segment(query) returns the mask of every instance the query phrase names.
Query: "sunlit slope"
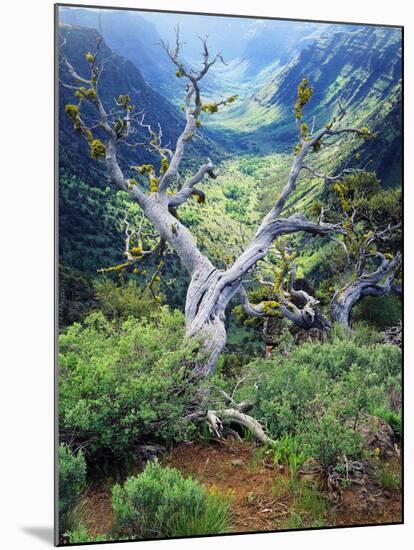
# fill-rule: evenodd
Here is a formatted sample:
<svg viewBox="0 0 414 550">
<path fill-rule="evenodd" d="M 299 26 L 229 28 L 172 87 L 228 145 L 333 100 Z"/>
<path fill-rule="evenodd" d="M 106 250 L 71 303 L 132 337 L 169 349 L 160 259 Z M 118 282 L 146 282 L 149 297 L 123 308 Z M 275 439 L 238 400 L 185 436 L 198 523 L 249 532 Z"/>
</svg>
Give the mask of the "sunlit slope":
<svg viewBox="0 0 414 550">
<path fill-rule="evenodd" d="M 401 161 L 401 31 L 396 29 L 366 27 L 350 32 L 339 32 L 327 33 L 316 40 L 285 66 L 278 64 L 272 67 L 273 74 L 260 89 L 247 98 L 241 93 L 239 100 L 233 107 L 213 118 L 207 119 L 205 123 L 208 127 L 217 131 L 217 135 L 232 149 L 262 154 L 291 151 L 297 140 L 293 109 L 298 83 L 306 76 L 314 88 L 314 94 L 305 111 L 306 120 L 311 124 L 314 119 L 316 127 L 322 126 L 331 120 L 338 108 L 338 101 L 348 113 L 344 121 L 348 125 L 367 126 L 377 133 L 377 139 L 367 147 L 371 169 L 377 170 L 388 185 L 393 185 L 393 180 L 401 181 L 400 165 Z"/>
</svg>

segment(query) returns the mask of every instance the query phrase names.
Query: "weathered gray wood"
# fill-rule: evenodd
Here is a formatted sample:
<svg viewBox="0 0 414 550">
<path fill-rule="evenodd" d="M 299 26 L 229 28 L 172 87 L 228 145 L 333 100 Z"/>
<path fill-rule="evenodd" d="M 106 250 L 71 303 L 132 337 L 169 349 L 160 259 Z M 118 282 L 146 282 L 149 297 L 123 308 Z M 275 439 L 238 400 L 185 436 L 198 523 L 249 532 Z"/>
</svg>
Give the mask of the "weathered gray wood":
<svg viewBox="0 0 414 550">
<path fill-rule="evenodd" d="M 401 267 L 402 256 L 399 252 L 391 261 L 379 253 L 375 254 L 380 260 L 380 265 L 376 270 L 370 273 L 363 271 L 357 279 L 335 293 L 330 304 L 330 312 L 332 321 L 338 323 L 346 328 L 349 328 L 350 316 L 351 310 L 360 299 L 366 296 L 384 296 L 390 293 L 393 288 L 393 282 Z"/>
<path fill-rule="evenodd" d="M 137 123 L 149 130 L 151 137 L 155 135 L 148 124 L 144 124 L 144 114 L 139 118 L 126 109 L 124 116 L 125 125 L 122 134 L 116 133 L 111 124 L 110 117 L 100 99 L 98 81 L 81 79 L 69 62 L 63 58 L 74 80 L 86 83 L 95 88 L 96 98 L 90 101 L 97 111 L 100 126 L 106 135 L 106 147 L 105 161 L 111 181 L 120 189 L 127 192 L 132 200 L 136 201 L 161 237 L 177 254 L 190 275 L 191 279 L 187 292 L 185 308 L 186 334 L 200 343 L 195 369 L 199 376 L 209 376 L 214 370 L 216 362 L 226 343 L 226 331 L 225 327 L 226 309 L 231 299 L 239 293 L 247 311 L 257 315 L 263 313 L 249 304 L 242 285 L 243 278 L 261 259 L 265 258 L 274 240 L 283 235 L 298 232 L 305 232 L 315 235 L 330 235 L 341 230 L 339 225 L 310 222 L 300 213 L 284 218 L 280 216 L 295 190 L 301 170 L 313 170 L 303 162 L 316 144 L 329 137 L 361 132 L 357 128 L 326 127 L 305 139 L 299 131 L 300 150 L 293 160 L 288 179 L 275 204 L 264 218 L 250 244 L 228 269 L 221 271 L 200 251 L 191 233 L 171 212 L 186 201 L 193 194 L 204 196 L 196 187 L 207 176 L 215 178 L 214 167 L 210 159 L 175 193 L 168 194 L 171 184 L 179 179 L 179 171 L 186 145 L 196 134 L 198 118 L 202 110 L 199 83 L 213 64 L 222 59 L 219 53 L 211 60 L 207 46 L 207 40 L 203 40 L 203 63 L 199 72 L 185 67 L 179 58 L 181 45 L 178 31 L 175 46 L 171 49 L 168 44 L 161 43 L 171 60 L 178 67 L 180 75 L 186 79 L 187 85 L 184 103 L 185 125 L 177 140 L 174 150 L 163 150 L 170 158 L 169 166 L 160 179 L 157 191 L 148 195 L 124 176 L 117 159 L 118 150 L 133 132 L 132 123 Z M 322 321 L 322 317 L 315 314 L 315 300 L 307 295 L 305 306 L 301 310 L 289 302 L 281 305 L 283 315 L 303 328 L 309 328 Z M 339 308 L 334 305 L 333 310 L 336 316 Z M 159 141 L 163 132 L 159 129 Z M 331 176 L 332 181 L 340 177 Z M 344 300 L 338 296 L 339 303 Z"/>
</svg>

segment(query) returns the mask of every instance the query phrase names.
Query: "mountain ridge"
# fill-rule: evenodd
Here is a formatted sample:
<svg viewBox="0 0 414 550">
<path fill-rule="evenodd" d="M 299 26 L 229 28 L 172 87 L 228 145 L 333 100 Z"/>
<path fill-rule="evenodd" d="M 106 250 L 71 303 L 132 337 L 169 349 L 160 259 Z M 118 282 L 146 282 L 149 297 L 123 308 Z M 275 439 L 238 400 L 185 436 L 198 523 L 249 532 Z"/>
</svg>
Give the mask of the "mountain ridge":
<svg viewBox="0 0 414 550">
<path fill-rule="evenodd" d="M 154 129 L 158 129 L 158 124 L 162 124 L 164 143 L 174 144 L 185 125 L 184 117 L 177 107 L 147 84 L 139 70 L 131 61 L 116 54 L 102 41 L 99 56 L 106 63 L 100 79 L 100 94 L 106 108 L 111 109 L 114 105 L 114 100 L 118 95 L 128 93 L 137 110 L 145 110 L 145 122 L 151 124 Z M 90 180 L 96 183 L 105 173 L 104 164 L 91 159 L 84 139 L 73 131 L 72 125 L 65 113 L 65 104 L 72 103 L 76 99 L 73 92 L 61 84 L 59 88 L 59 122 L 60 168 L 73 170 L 82 166 L 82 178 L 86 172 Z M 66 41 L 62 52 L 77 69 L 81 75 L 87 75 L 90 69 L 85 57 L 86 52 L 95 50 L 99 34 L 95 29 L 65 24 L 59 28 L 60 38 Z M 201 129 L 194 143 L 189 144 L 190 157 L 193 165 L 205 160 L 206 156 L 221 158 L 223 154 Z M 145 162 L 159 163 L 160 159 L 144 147 L 139 147 L 134 150 L 123 146 L 119 152 L 120 166 L 128 173 L 130 165 Z M 144 142 L 148 140 L 148 134 L 146 129 L 137 126 L 133 141 Z M 73 83 L 65 64 L 60 65 L 60 81 L 64 83 Z"/>
</svg>

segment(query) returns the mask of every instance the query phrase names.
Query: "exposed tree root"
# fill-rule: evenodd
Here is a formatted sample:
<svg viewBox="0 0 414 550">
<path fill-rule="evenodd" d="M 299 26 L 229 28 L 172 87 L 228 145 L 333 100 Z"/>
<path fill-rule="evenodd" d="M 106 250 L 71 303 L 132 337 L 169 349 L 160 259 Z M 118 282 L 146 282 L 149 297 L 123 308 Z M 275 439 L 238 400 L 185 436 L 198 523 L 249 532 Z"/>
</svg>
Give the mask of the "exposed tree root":
<svg viewBox="0 0 414 550">
<path fill-rule="evenodd" d="M 236 424 L 247 428 L 261 444 L 270 444 L 274 443 L 274 440 L 267 436 L 259 422 L 251 416 L 248 415 L 234 408 L 230 408 L 216 411 L 214 410 L 208 410 L 206 417 L 210 431 L 213 435 L 219 439 L 223 437 L 223 423 Z"/>
<path fill-rule="evenodd" d="M 241 426 L 249 430 L 260 443 L 265 444 L 271 444 L 275 442 L 267 435 L 258 421 L 255 418 L 245 413 L 253 408 L 254 402 L 250 400 L 244 400 L 237 404 L 232 397 L 223 390 L 218 390 L 229 407 L 225 409 L 216 409 L 218 410 L 209 409 L 205 412 L 197 411 L 191 413 L 187 418 L 190 421 L 196 422 L 206 420 L 211 435 L 215 438 L 219 440 L 223 438 L 224 430 L 224 425 L 229 425 L 231 424 Z"/>
</svg>

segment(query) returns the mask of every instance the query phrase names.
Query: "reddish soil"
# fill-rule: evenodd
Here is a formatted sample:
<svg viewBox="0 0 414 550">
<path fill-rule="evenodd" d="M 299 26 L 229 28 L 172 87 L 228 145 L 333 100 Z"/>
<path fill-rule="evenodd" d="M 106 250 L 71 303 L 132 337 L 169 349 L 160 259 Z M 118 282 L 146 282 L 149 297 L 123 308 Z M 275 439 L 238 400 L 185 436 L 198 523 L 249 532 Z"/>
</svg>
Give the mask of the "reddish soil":
<svg viewBox="0 0 414 550">
<path fill-rule="evenodd" d="M 177 468 L 186 475 L 190 475 L 208 488 L 216 486 L 219 492 L 232 494 L 234 499 L 232 507 L 234 515 L 233 522 L 234 532 L 271 530 L 275 529 L 275 522 L 286 517 L 287 505 L 282 499 L 276 499 L 271 492 L 276 477 L 285 475 L 277 471 L 273 465 L 256 464 L 254 460 L 254 452 L 256 448 L 253 443 L 239 442 L 232 439 L 228 439 L 218 444 L 202 445 L 203 444 L 184 445 L 175 449 L 163 462 Z"/>
<path fill-rule="evenodd" d="M 232 512 L 232 531 L 239 532 L 275 530 L 287 528 L 287 519 L 292 508 L 292 496 L 288 490 L 275 493 L 273 489 L 275 482 L 286 487 L 289 480 L 289 474 L 278 466 L 258 459 L 255 444 L 228 439 L 219 443 L 204 445 L 200 443 L 185 444 L 175 448 L 160 459 L 163 464 L 176 467 L 185 475 L 190 475 L 208 488 L 233 495 Z M 326 493 L 330 501 L 329 508 L 324 517 L 323 526 L 345 526 L 371 524 L 396 523 L 401 521 L 401 496 L 399 492 L 383 490 L 370 480 L 360 485 L 353 484 L 342 492 L 340 496 Z M 111 494 L 110 488 L 96 481 L 89 489 L 82 501 L 81 508 L 84 523 L 90 535 L 109 533 L 112 525 Z M 396 472 L 399 468 L 399 464 L 396 459 L 391 465 Z"/>
<path fill-rule="evenodd" d="M 82 500 L 81 504 L 78 508 L 79 515 L 82 519 L 82 522 L 85 526 L 89 535 L 94 537 L 101 534 L 106 534 L 110 533 L 112 527 L 113 517 L 111 499 L 111 489 L 103 483 L 94 482 L 88 489 Z"/>
<path fill-rule="evenodd" d="M 353 484 L 342 493 L 340 501 L 341 504 L 335 518 L 335 525 L 342 526 L 372 524 L 377 524 L 398 523 L 402 521 L 402 496 L 400 491 L 394 491 L 383 489 L 374 482 L 370 481 L 364 485 L 357 485 Z M 396 457 L 387 462 L 394 473 L 401 473 L 401 466 L 400 459 Z"/>
</svg>

